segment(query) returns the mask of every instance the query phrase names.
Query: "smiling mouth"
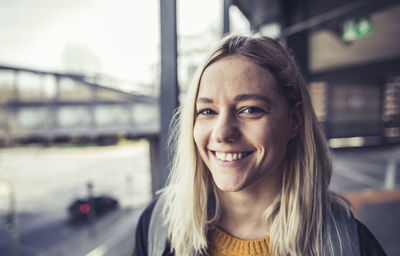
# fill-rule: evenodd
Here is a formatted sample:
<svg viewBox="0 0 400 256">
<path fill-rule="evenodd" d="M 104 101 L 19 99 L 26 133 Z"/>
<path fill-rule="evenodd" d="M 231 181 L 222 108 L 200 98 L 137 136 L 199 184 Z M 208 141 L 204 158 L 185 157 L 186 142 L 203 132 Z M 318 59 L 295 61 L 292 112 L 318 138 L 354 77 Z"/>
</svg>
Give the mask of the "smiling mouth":
<svg viewBox="0 0 400 256">
<path fill-rule="evenodd" d="M 218 159 L 225 162 L 230 162 L 242 159 L 246 157 L 252 153 L 251 151 L 247 152 L 228 152 L 230 153 L 223 152 L 211 151 L 214 155 Z"/>
</svg>

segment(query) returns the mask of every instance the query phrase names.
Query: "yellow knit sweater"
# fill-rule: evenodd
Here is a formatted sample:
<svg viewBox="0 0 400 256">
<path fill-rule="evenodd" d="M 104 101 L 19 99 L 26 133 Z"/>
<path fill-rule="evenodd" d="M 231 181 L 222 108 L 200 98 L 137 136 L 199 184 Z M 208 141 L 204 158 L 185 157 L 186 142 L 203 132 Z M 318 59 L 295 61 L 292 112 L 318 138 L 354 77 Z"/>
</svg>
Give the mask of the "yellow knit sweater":
<svg viewBox="0 0 400 256">
<path fill-rule="evenodd" d="M 210 256 L 268 256 L 270 255 L 268 251 L 269 247 L 269 236 L 260 239 L 254 240 L 243 240 L 235 238 L 223 231 L 218 228 L 215 228 L 209 232 L 209 250 L 208 252 Z"/>
</svg>

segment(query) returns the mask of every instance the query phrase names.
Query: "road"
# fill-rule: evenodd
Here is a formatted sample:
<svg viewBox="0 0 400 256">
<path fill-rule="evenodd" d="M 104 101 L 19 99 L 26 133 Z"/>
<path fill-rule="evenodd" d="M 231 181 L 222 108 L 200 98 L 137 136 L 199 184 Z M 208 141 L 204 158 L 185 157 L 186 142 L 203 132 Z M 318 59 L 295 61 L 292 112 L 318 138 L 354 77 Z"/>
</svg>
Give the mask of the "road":
<svg viewBox="0 0 400 256">
<path fill-rule="evenodd" d="M 148 153 L 148 145 L 145 141 L 105 147 L 32 147 L 0 149 L 0 170 L 3 177 L 7 176 L 12 182 L 15 188 L 18 215 L 19 247 L 20 255 L 44 255 L 87 255 L 92 256 L 115 255 L 126 255 L 132 248 L 135 223 L 142 208 L 151 198 L 151 191 Z M 67 213 L 67 207 L 75 198 L 87 196 L 88 192 L 87 185 L 88 181 L 93 184 L 94 194 L 108 194 L 118 199 L 121 207 L 116 211 L 100 217 L 94 222 L 89 223 L 81 222 L 76 223 L 70 222 Z M 9 192 L 0 179 L 0 224 L 0 255 L 11 255 L 12 244 L 8 226 L 5 222 L 4 216 L 9 209 Z"/>
<path fill-rule="evenodd" d="M 0 173 L 4 174 L 12 180 L 16 190 L 18 209 L 22 211 L 32 212 L 65 209 L 66 205 L 74 199 L 88 195 L 87 183 L 91 182 L 94 186 L 94 194 L 110 194 L 123 200 L 124 205 L 138 206 L 148 201 L 151 195 L 148 151 L 148 145 L 145 140 L 140 142 L 106 147 L 52 147 L 48 148 L 34 147 L 0 149 Z M 0 209 L 7 209 L 7 191 L 0 184 Z"/>
<path fill-rule="evenodd" d="M 51 147 L 47 148 L 33 147 L 6 149 L 0 150 L 0 171 L 12 181 L 16 189 L 20 239 L 20 255 L 25 256 L 73 255 L 92 256 L 125 256 L 130 254 L 133 244 L 135 223 L 143 207 L 151 199 L 148 148 L 147 142 L 141 141 L 137 143 L 103 147 Z M 394 198 L 392 190 L 400 187 L 400 181 L 398 173 L 400 169 L 400 147 L 335 150 L 333 161 L 334 168 L 331 189 L 351 199 L 355 203 L 358 216 L 371 230 L 382 244 L 390 256 L 400 255 L 400 247 L 397 242 L 399 237 L 400 223 L 397 219 L 400 209 L 400 193 L 395 192 Z M 87 195 L 87 181 L 93 182 L 95 194 L 109 194 L 117 198 L 122 205 L 119 209 L 99 218 L 94 222 L 70 222 L 65 208 L 74 198 Z M 0 218 L 0 255 L 11 255 L 12 244 L 5 220 Z M 8 191 L 0 184 L 0 213 L 4 215 L 8 208 Z M 383 191 L 379 198 L 376 202 L 377 191 Z"/>
<path fill-rule="evenodd" d="M 20 242 L 19 251 L 21 256 L 34 256 L 39 255 L 43 256 L 66 255 L 93 255 L 125 255 L 131 252 L 133 247 L 134 229 L 139 212 L 132 209 L 120 209 L 107 215 L 92 222 L 83 221 L 79 222 L 72 222 L 64 218 L 54 219 L 46 219 L 46 221 L 40 221 L 41 224 L 29 230 L 21 228 Z M 1 255 L 12 255 L 12 244 L 8 234 L 3 232 L 0 236 L 2 242 L 1 247 Z M 28 217 L 19 215 L 21 220 L 32 219 L 32 216 Z M 43 218 L 43 216 L 37 217 L 38 218 Z"/>
<path fill-rule="evenodd" d="M 388 256 L 400 256 L 400 222 L 399 218 L 400 214 L 400 145 L 395 146 L 345 149 L 335 151 L 333 164 L 334 170 L 331 185 L 331 189 L 343 195 L 349 199 L 353 205 L 354 213 L 372 232 L 381 244 Z"/>
<path fill-rule="evenodd" d="M 400 146 L 394 147 L 366 148 L 357 148 L 336 150 L 333 154 L 333 173 L 331 185 L 331 189 L 339 193 L 344 194 L 351 192 L 385 189 L 392 189 L 400 185 L 400 175 L 398 175 L 400 164 Z"/>
</svg>

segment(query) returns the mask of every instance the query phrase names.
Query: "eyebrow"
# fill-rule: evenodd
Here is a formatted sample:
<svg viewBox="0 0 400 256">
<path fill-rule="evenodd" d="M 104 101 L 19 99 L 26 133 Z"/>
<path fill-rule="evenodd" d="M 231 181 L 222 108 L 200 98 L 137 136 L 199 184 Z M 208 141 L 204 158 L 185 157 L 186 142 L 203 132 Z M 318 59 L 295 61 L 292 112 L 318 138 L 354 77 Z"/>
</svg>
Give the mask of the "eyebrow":
<svg viewBox="0 0 400 256">
<path fill-rule="evenodd" d="M 268 103 L 270 103 L 270 101 L 267 97 L 257 94 L 240 94 L 242 95 L 237 95 L 234 99 L 234 101 L 238 102 L 239 101 L 253 100 L 264 101 Z"/>
<path fill-rule="evenodd" d="M 197 99 L 196 102 L 197 103 L 213 103 L 213 100 L 210 98 L 205 97 L 201 97 Z"/>
<path fill-rule="evenodd" d="M 241 95 L 237 95 L 234 99 L 235 102 L 250 100 L 254 100 L 263 101 L 269 103 L 270 103 L 270 101 L 267 97 L 257 94 L 239 94 Z M 196 100 L 196 103 L 213 103 L 213 100 L 210 98 L 205 97 L 201 97 Z"/>
</svg>

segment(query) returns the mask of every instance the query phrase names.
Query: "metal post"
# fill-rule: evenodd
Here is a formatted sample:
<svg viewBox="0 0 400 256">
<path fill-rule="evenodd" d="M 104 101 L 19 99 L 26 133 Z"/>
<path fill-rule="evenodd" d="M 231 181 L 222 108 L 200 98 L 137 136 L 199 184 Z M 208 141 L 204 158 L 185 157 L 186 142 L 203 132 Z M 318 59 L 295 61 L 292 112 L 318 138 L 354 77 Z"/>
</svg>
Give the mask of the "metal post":
<svg viewBox="0 0 400 256">
<path fill-rule="evenodd" d="M 44 86 L 44 78 L 45 74 L 41 73 L 38 73 L 39 78 L 40 96 L 39 96 L 41 101 L 46 101 L 45 97 Z"/>
<path fill-rule="evenodd" d="M 134 103 L 132 102 L 128 102 L 126 106 L 128 114 L 128 128 L 129 126 L 128 132 L 128 136 L 134 133 L 133 131 L 133 127 L 135 127 L 134 114 L 133 115 L 134 111 L 133 113 Z"/>
<path fill-rule="evenodd" d="M 93 86 L 90 87 L 91 92 L 91 96 L 90 111 L 91 118 L 90 119 L 90 126 L 92 130 L 92 134 L 90 134 L 94 137 L 96 137 L 96 130 L 97 126 L 96 119 L 96 114 L 97 96 L 97 87 Z"/>
<path fill-rule="evenodd" d="M 51 119 L 51 123 L 49 124 L 50 138 L 51 141 L 54 141 L 57 136 L 56 132 L 59 127 L 59 114 L 60 106 L 59 108 L 60 96 L 61 93 L 60 88 L 60 76 L 55 76 L 55 93 L 52 100 L 51 112 L 52 114 Z"/>
<path fill-rule="evenodd" d="M 18 220 L 16 206 L 16 199 L 15 190 L 13 185 L 10 181 L 9 185 L 10 189 L 10 206 L 11 228 L 12 239 L 13 249 L 13 255 L 18 256 L 19 254 L 19 239 L 18 224 Z"/>
<path fill-rule="evenodd" d="M 19 76 L 20 72 L 18 70 L 14 70 L 14 81 L 13 96 L 13 100 L 15 101 L 19 101 Z"/>
<path fill-rule="evenodd" d="M 9 232 L 11 233 L 12 243 L 12 255 L 14 256 L 18 256 L 19 254 L 19 239 L 18 224 L 18 220 L 16 206 L 16 195 L 14 186 L 12 182 L 5 174 L 1 173 L 0 174 L 0 181 L 4 182 L 7 187 L 9 191 L 9 209 L 8 218 Z"/>
<path fill-rule="evenodd" d="M 88 196 L 90 208 L 88 215 L 89 220 L 91 225 L 90 224 L 89 234 L 94 237 L 96 237 L 97 236 L 96 221 L 97 216 L 96 215 L 95 203 L 94 198 L 94 194 L 93 190 L 94 186 L 93 182 L 89 180 L 86 185 L 87 185 L 88 192 Z"/>
<path fill-rule="evenodd" d="M 294 34 L 288 34 L 286 30 L 292 26 L 292 25 L 302 21 L 307 20 L 308 14 L 309 0 L 304 0 L 300 2 L 294 3 L 290 0 L 286 0 L 282 1 L 283 17 L 284 17 L 283 24 L 283 31 L 281 36 L 286 42 L 288 47 L 292 49 L 295 54 L 297 62 L 301 69 L 302 73 L 306 80 L 308 79 L 309 75 L 309 52 L 308 48 L 309 36 L 309 31 L 307 30 Z"/>
<path fill-rule="evenodd" d="M 89 180 L 86 184 L 88 193 L 89 202 L 90 208 L 89 215 L 89 219 L 92 221 L 96 220 L 96 212 L 94 198 L 94 194 L 93 192 L 94 186 L 93 182 Z"/>
<path fill-rule="evenodd" d="M 223 0 L 223 36 L 229 34 L 230 30 L 230 22 L 229 9 L 231 5 L 231 0 Z"/>
<path fill-rule="evenodd" d="M 176 16 L 176 0 L 160 0 L 161 43 L 161 91 L 160 98 L 161 124 L 160 141 L 161 179 L 160 188 L 164 185 L 169 172 L 168 168 L 168 164 L 170 160 L 165 147 L 167 143 L 169 131 L 169 125 L 175 110 L 178 105 L 178 96 L 179 92 L 177 76 L 177 39 Z"/>
<path fill-rule="evenodd" d="M 328 83 L 325 85 L 327 86 L 326 95 L 326 119 L 325 117 L 326 127 L 325 134 L 328 139 L 332 137 L 332 123 L 333 105 L 334 100 L 333 93 L 333 88 L 332 84 Z"/>
<path fill-rule="evenodd" d="M 157 190 L 161 188 L 161 177 L 160 172 L 161 168 L 160 163 L 160 141 L 159 136 L 156 136 L 148 138 L 149 144 L 149 151 L 150 157 L 151 179 L 152 193 L 153 197 L 154 197 Z"/>
<path fill-rule="evenodd" d="M 397 161 L 393 158 L 394 159 L 389 159 L 387 164 L 383 186 L 384 189 L 389 190 L 395 188 L 396 182 L 396 171 Z"/>
</svg>

